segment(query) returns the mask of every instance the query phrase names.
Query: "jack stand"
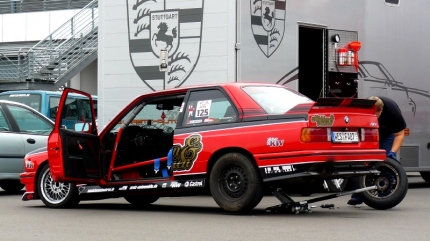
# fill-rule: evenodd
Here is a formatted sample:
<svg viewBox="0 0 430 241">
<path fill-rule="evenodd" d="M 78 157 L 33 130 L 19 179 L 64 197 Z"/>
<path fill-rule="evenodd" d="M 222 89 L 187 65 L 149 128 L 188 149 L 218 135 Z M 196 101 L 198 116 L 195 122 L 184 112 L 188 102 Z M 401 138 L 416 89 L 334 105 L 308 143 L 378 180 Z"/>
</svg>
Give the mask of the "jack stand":
<svg viewBox="0 0 430 241">
<path fill-rule="evenodd" d="M 377 189 L 378 188 L 375 186 L 368 187 L 346 192 L 341 192 L 328 195 L 307 200 L 296 202 L 290 197 L 280 188 L 278 188 L 271 193 L 282 203 L 278 205 L 266 208 L 266 212 L 271 212 L 275 213 L 279 212 L 288 213 L 296 213 L 294 214 L 303 213 L 310 213 L 312 207 L 308 204 L 317 202 L 335 198 L 346 195 Z M 319 207 L 323 208 L 327 208 L 331 209 L 334 208 L 334 204 L 324 204 Z"/>
</svg>

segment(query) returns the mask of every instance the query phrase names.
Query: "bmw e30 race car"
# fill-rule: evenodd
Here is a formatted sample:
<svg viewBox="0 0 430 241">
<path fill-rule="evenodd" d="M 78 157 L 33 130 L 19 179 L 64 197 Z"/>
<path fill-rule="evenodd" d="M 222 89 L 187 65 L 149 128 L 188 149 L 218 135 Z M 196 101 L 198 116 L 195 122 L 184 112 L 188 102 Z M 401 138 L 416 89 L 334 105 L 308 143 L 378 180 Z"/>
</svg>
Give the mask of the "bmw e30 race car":
<svg viewBox="0 0 430 241">
<path fill-rule="evenodd" d="M 394 160 L 386 158 L 385 150 L 378 149 L 378 124 L 373 100 L 336 98 L 321 98 L 316 102 L 295 91 L 280 85 L 256 83 L 228 83 L 224 84 L 176 88 L 142 95 L 133 100 L 98 133 L 91 95 L 66 87 L 61 98 L 54 129 L 49 138 L 47 149 L 31 152 L 24 158 L 25 170 L 20 176 L 27 189 L 22 200 L 40 199 L 49 207 L 58 208 L 74 206 L 82 200 L 121 197 L 136 205 L 148 205 L 162 197 L 196 195 L 209 191 L 218 205 L 224 210 L 233 212 L 252 210 L 261 200 L 266 190 L 270 190 L 283 203 L 267 211 L 283 208 L 293 211 L 307 211 L 310 203 L 352 193 L 358 193 L 367 205 L 377 209 L 389 209 L 400 203 L 407 193 L 407 177 L 401 166 Z M 338 193 L 302 202 L 295 202 L 281 190 L 288 183 L 311 183 L 316 181 L 355 177 L 357 190 Z M 67 117 L 67 110 L 78 106 L 86 106 L 86 112 L 75 123 L 73 130 L 64 128 L 62 123 Z M 84 96 L 72 102 L 67 97 L 73 93 Z"/>
</svg>

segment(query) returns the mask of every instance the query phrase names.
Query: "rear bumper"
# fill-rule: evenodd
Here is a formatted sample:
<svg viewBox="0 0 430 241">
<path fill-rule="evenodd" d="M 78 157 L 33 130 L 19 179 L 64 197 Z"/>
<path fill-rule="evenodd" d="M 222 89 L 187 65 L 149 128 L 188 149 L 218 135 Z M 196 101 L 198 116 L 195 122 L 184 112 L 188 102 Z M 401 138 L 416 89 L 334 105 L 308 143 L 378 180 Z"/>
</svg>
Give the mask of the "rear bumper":
<svg viewBox="0 0 430 241">
<path fill-rule="evenodd" d="M 366 175 L 371 174 L 379 174 L 377 167 L 386 160 L 385 150 L 373 149 L 371 150 L 329 150 L 307 151 L 299 151 L 295 152 L 258 155 L 256 157 L 260 172 L 264 182 L 277 181 L 277 180 L 309 177 L 322 179 L 341 178 Z"/>
</svg>

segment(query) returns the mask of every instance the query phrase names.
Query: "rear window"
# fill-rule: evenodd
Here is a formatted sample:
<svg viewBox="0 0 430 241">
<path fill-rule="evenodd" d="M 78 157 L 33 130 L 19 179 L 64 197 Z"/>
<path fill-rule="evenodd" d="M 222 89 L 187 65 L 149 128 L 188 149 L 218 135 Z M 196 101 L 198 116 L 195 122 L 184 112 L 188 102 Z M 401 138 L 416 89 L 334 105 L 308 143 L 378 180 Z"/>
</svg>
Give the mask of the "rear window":
<svg viewBox="0 0 430 241">
<path fill-rule="evenodd" d="M 6 94 L 0 95 L 0 100 L 5 100 L 18 102 L 26 105 L 40 112 L 41 110 L 41 95 L 39 94 L 18 93 L 17 93 L 13 93 L 15 94 Z"/>
<path fill-rule="evenodd" d="M 312 100 L 305 96 L 297 92 L 282 87 L 268 86 L 247 86 L 242 89 L 256 102 L 270 115 L 283 114 L 298 104 L 314 102 Z"/>
</svg>

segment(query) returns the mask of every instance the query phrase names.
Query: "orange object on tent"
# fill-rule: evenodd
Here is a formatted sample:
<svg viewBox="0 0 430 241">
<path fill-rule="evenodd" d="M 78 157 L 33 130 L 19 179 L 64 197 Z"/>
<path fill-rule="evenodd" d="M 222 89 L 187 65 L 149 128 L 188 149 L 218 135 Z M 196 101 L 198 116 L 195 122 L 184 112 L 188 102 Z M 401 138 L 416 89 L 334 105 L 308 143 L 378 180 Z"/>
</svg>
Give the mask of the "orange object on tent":
<svg viewBox="0 0 430 241">
<path fill-rule="evenodd" d="M 354 64 L 356 68 L 356 71 L 358 71 L 358 52 L 361 48 L 361 42 L 355 41 L 357 42 L 350 42 L 349 44 L 349 48 L 353 50 L 355 54 L 355 62 Z"/>
</svg>

